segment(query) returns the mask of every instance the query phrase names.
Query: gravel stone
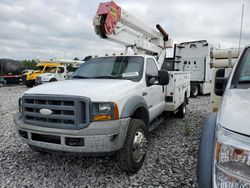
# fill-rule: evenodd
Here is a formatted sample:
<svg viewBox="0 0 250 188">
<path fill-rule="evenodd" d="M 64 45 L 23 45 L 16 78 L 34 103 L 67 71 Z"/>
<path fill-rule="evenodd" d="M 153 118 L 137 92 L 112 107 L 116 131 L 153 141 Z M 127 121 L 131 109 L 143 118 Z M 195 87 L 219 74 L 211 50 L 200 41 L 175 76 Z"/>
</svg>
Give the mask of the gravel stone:
<svg viewBox="0 0 250 188">
<path fill-rule="evenodd" d="M 42 153 L 32 152 L 30 148 L 20 140 L 16 133 L 15 126 L 13 122 L 13 116 L 18 110 L 18 99 L 27 88 L 24 86 L 18 86 L 0 87 L 0 187 L 81 187 L 85 188 L 94 187 L 182 187 L 196 187 L 196 177 L 197 155 L 202 125 L 209 113 L 209 96 L 199 96 L 194 99 L 190 99 L 186 116 L 184 119 L 180 119 L 172 117 L 167 117 L 164 123 L 150 134 L 148 140 L 148 149 L 146 158 L 142 168 L 137 174 L 129 175 L 119 169 L 114 156 L 106 157 L 88 157 L 65 155 L 58 153 L 40 154 Z"/>
</svg>

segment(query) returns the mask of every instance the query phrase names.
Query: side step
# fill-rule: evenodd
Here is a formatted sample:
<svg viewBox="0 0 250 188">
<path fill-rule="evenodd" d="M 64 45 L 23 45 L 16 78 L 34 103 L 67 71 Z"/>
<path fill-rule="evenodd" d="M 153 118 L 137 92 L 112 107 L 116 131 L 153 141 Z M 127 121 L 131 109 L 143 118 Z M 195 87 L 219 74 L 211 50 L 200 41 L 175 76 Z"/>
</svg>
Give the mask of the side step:
<svg viewBox="0 0 250 188">
<path fill-rule="evenodd" d="M 149 132 L 150 132 L 157 128 L 160 124 L 164 122 L 165 119 L 164 118 L 160 116 L 160 117 L 157 118 L 150 123 Z"/>
</svg>

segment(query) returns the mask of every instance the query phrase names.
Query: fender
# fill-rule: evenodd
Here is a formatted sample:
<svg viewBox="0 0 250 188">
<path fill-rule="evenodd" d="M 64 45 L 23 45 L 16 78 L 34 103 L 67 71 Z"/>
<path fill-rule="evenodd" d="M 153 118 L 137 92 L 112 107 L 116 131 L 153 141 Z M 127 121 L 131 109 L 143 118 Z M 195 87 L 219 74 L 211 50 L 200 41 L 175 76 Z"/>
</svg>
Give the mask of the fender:
<svg viewBox="0 0 250 188">
<path fill-rule="evenodd" d="M 149 110 L 147 104 L 145 100 L 142 96 L 134 96 L 128 99 L 123 107 L 122 111 L 121 112 L 121 118 L 126 118 L 132 116 L 132 115 L 138 108 L 143 107 L 147 110 L 148 116 L 149 114 Z"/>
<path fill-rule="evenodd" d="M 213 187 L 213 162 L 214 144 L 216 128 L 216 123 L 217 113 L 212 113 L 206 121 L 203 127 L 200 142 L 198 156 L 197 175 L 197 179 L 198 187 L 203 188 L 209 188 Z"/>
</svg>

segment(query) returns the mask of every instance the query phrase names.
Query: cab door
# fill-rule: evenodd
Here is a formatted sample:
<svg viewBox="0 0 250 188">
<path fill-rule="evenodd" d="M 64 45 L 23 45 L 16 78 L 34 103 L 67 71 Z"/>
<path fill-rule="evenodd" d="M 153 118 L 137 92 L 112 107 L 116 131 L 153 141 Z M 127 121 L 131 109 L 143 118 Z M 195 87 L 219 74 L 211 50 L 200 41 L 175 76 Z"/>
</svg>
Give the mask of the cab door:
<svg viewBox="0 0 250 188">
<path fill-rule="evenodd" d="M 58 77 L 57 80 L 65 80 L 67 75 L 66 74 L 66 70 L 64 66 L 59 66 L 58 69 L 58 75 L 57 73 Z"/>
<path fill-rule="evenodd" d="M 147 84 L 147 87 L 146 92 L 144 92 L 144 97 L 146 100 L 147 101 L 150 114 L 150 121 L 154 119 L 163 112 L 165 105 L 164 97 L 165 95 L 163 86 L 157 85 L 149 85 Z M 146 83 L 148 83 L 149 78 L 152 76 L 157 76 L 158 74 L 158 70 L 159 70 L 155 60 L 152 58 L 147 58 L 146 63 L 146 73 L 145 80 L 146 78 Z"/>
</svg>

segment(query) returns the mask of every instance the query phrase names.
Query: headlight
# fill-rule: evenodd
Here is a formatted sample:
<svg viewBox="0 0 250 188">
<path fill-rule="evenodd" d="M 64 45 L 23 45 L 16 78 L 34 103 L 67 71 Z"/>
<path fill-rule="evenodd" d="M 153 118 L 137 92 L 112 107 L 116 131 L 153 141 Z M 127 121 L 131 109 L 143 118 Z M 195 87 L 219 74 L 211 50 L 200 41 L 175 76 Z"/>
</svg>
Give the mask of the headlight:
<svg viewBox="0 0 250 188">
<path fill-rule="evenodd" d="M 214 168 L 215 176 L 215 182 L 217 185 L 217 187 L 229 187 L 227 188 L 234 187 L 250 187 L 250 137 L 235 133 L 223 128 L 223 127 L 219 126 L 217 132 L 217 137 L 215 151 L 215 164 Z"/>
<path fill-rule="evenodd" d="M 110 120 L 114 120 L 119 119 L 119 115 L 118 108 L 116 103 L 111 103 L 111 102 L 109 103 L 92 103 L 92 121 L 97 121 Z"/>
<path fill-rule="evenodd" d="M 19 112 L 22 112 L 22 98 L 19 98 L 18 100 L 18 104 Z"/>
</svg>

